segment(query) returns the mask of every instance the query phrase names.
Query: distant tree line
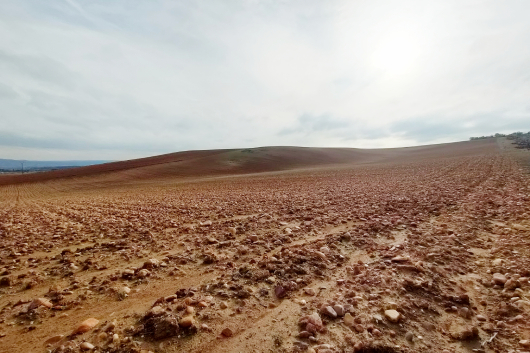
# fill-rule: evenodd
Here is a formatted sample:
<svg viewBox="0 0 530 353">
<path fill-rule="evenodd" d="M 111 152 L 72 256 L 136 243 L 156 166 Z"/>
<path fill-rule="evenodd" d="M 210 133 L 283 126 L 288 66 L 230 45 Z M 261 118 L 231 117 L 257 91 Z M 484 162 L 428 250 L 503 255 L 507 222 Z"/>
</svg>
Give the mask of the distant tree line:
<svg viewBox="0 0 530 353">
<path fill-rule="evenodd" d="M 470 137 L 470 140 L 476 140 L 492 138 L 499 137 L 504 137 L 508 136 L 505 134 L 497 133 L 494 135 L 485 136 L 475 137 Z"/>
<path fill-rule="evenodd" d="M 470 137 L 470 140 L 477 140 L 491 138 L 501 137 L 505 137 L 510 140 L 514 141 L 515 145 L 516 143 L 516 148 L 521 148 L 530 149 L 530 132 L 525 133 L 521 132 L 516 132 L 509 134 L 505 134 L 497 133 L 493 135 L 476 137 Z"/>
</svg>

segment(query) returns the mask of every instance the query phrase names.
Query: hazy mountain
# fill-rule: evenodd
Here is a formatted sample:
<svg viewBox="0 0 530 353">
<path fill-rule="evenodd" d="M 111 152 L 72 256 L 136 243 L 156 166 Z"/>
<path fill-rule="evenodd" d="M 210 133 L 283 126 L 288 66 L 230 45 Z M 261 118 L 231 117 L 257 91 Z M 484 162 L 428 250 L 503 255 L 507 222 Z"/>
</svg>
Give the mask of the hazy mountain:
<svg viewBox="0 0 530 353">
<path fill-rule="evenodd" d="M 106 163 L 112 161 L 98 160 L 78 160 L 56 161 L 38 161 L 20 160 L 4 159 L 0 159 L 0 169 L 7 170 L 21 170 L 23 165 L 24 170 L 48 169 L 59 168 L 72 167 L 76 167 L 92 165 Z"/>
</svg>

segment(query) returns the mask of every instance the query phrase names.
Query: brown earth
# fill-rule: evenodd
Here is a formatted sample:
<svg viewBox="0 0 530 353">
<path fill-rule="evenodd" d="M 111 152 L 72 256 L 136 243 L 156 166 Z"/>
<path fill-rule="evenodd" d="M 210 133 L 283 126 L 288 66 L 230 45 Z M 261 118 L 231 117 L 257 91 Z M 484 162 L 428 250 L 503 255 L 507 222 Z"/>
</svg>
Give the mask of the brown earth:
<svg viewBox="0 0 530 353">
<path fill-rule="evenodd" d="M 373 150 L 273 147 L 239 150 L 193 151 L 89 167 L 0 178 L 0 352 L 207 352 L 517 352 L 530 351 L 529 297 L 530 257 L 530 204 L 528 164 L 530 152 L 515 150 L 505 138 L 400 149 Z M 90 318 L 97 319 L 76 331 L 80 323 Z"/>
</svg>

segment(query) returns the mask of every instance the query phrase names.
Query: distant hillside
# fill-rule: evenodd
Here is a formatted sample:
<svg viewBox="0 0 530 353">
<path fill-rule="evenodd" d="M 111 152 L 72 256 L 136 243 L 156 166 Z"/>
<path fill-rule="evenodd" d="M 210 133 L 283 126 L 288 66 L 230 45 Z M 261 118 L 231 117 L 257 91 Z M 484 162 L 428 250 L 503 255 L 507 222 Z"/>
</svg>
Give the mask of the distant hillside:
<svg viewBox="0 0 530 353">
<path fill-rule="evenodd" d="M 282 171 L 304 168 L 318 168 L 334 165 L 352 166 L 361 164 L 384 163 L 404 163 L 415 160 L 461 156 L 473 156 L 497 150 L 498 146 L 495 139 L 403 148 L 383 149 L 323 148 L 287 147 L 266 147 L 237 149 L 189 151 L 173 153 L 145 158 L 37 173 L 29 173 L 22 175 L 0 175 L 0 185 L 47 181 L 67 178 L 85 183 L 100 182 L 106 184 L 129 182 L 165 178 L 176 179 Z"/>
<path fill-rule="evenodd" d="M 99 164 L 106 163 L 112 161 L 98 160 L 78 160 L 56 161 L 34 161 L 22 160 L 4 159 L 0 159 L 0 170 L 17 171 L 21 171 L 23 167 L 25 171 L 48 169 L 71 167 L 78 167 Z"/>
</svg>

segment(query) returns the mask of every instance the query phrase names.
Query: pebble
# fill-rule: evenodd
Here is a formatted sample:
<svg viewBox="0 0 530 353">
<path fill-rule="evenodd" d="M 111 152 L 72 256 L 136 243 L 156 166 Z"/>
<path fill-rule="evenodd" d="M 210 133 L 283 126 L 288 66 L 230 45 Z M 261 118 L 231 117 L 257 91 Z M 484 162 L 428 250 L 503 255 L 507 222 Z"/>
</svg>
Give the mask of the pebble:
<svg viewBox="0 0 530 353">
<path fill-rule="evenodd" d="M 127 269 L 122 272 L 122 277 L 126 278 L 128 277 L 132 277 L 134 275 L 134 271 L 130 269 Z"/>
<path fill-rule="evenodd" d="M 334 305 L 333 308 L 336 313 L 339 317 L 341 317 L 345 315 L 345 311 L 344 306 L 336 304 L 338 305 Z"/>
<path fill-rule="evenodd" d="M 526 339 L 525 340 L 521 340 L 520 339 L 519 344 L 522 346 L 526 348 L 530 347 L 530 340 Z"/>
<path fill-rule="evenodd" d="M 505 288 L 509 290 L 512 290 L 516 288 L 517 286 L 517 281 L 516 281 L 513 279 L 509 279 L 505 282 L 504 287 Z"/>
<path fill-rule="evenodd" d="M 266 281 L 268 283 L 274 283 L 276 282 L 276 278 L 273 276 L 271 276 L 267 278 Z"/>
<path fill-rule="evenodd" d="M 324 305 L 319 312 L 323 315 L 327 316 L 331 318 L 335 318 L 338 316 L 336 311 L 332 308 L 334 307 Z"/>
<path fill-rule="evenodd" d="M 95 348 L 96 347 L 92 344 L 88 342 L 82 342 L 80 346 L 81 350 L 91 350 Z"/>
<path fill-rule="evenodd" d="M 461 317 L 465 319 L 469 319 L 471 315 L 471 314 L 470 310 L 466 307 L 462 307 L 458 309 L 458 312 Z"/>
<path fill-rule="evenodd" d="M 28 308 L 29 310 L 34 309 L 40 306 L 45 306 L 43 307 L 49 308 L 53 307 L 53 305 L 48 299 L 42 298 L 37 298 L 31 302 Z"/>
<path fill-rule="evenodd" d="M 144 262 L 143 267 L 143 268 L 150 269 L 154 268 L 159 266 L 160 262 L 159 260 L 152 258 L 154 259 L 150 259 Z"/>
<path fill-rule="evenodd" d="M 414 336 L 414 334 L 412 332 L 408 331 L 405 335 L 406 340 L 410 342 L 413 342 Z"/>
<path fill-rule="evenodd" d="M 493 276 L 493 280 L 495 284 L 499 285 L 504 286 L 504 285 L 507 281 L 507 280 L 506 276 L 500 273 L 494 273 Z"/>
<path fill-rule="evenodd" d="M 311 335 L 313 334 L 308 331 L 301 331 L 298 336 L 301 338 L 309 338 L 311 336 L 313 336 Z"/>
<path fill-rule="evenodd" d="M 156 316 L 161 315 L 164 311 L 164 309 L 160 306 L 155 306 L 149 311 L 148 315 L 151 316 Z"/>
<path fill-rule="evenodd" d="M 276 286 L 274 290 L 277 298 L 284 298 L 287 294 L 287 293 L 286 289 L 282 286 Z"/>
<path fill-rule="evenodd" d="M 325 254 L 319 251 L 315 251 L 314 253 L 323 260 L 326 260 L 327 258 Z"/>
<path fill-rule="evenodd" d="M 304 291 L 306 295 L 311 296 L 315 296 L 316 294 L 316 293 L 315 289 L 311 288 L 307 287 L 309 288 L 304 288 Z"/>
<path fill-rule="evenodd" d="M 301 341 L 296 341 L 292 344 L 295 345 L 298 349 L 306 351 L 309 347 L 309 344 Z"/>
<path fill-rule="evenodd" d="M 150 275 L 151 274 L 149 270 L 145 269 L 143 269 L 138 272 L 138 277 L 140 278 L 144 278 Z"/>
<path fill-rule="evenodd" d="M 464 327 L 457 330 L 453 332 L 451 332 L 451 336 L 455 339 L 462 340 L 468 340 L 477 337 L 479 333 L 478 328 L 473 326 L 468 326 L 470 327 Z"/>
<path fill-rule="evenodd" d="M 221 333 L 223 335 L 221 336 L 227 337 L 231 337 L 233 335 L 233 331 L 229 328 L 224 328 L 226 329 L 223 329 Z"/>
<path fill-rule="evenodd" d="M 188 328 L 194 325 L 195 323 L 194 319 L 190 316 L 188 316 L 183 318 L 182 318 L 179 324 L 181 327 Z"/>
<path fill-rule="evenodd" d="M 344 320 L 344 322 L 347 326 L 352 327 L 354 324 L 354 320 L 353 316 L 349 313 L 346 313 L 343 320 Z"/>
<path fill-rule="evenodd" d="M 392 262 L 401 263 L 410 261 L 410 259 L 409 258 L 398 255 L 398 256 L 392 258 L 391 260 Z"/>
<path fill-rule="evenodd" d="M 73 334 L 85 333 L 93 329 L 99 322 L 100 321 L 94 318 L 88 318 L 80 324 L 78 326 L 73 332 Z"/>
<path fill-rule="evenodd" d="M 395 310 L 393 309 L 389 309 L 391 310 L 385 310 L 385 312 L 384 313 L 387 319 L 392 322 L 395 323 L 399 322 L 400 318 L 401 318 L 401 314 Z"/>
<path fill-rule="evenodd" d="M 114 321 L 113 321 L 109 323 L 103 328 L 104 333 L 105 332 L 109 332 L 113 330 L 116 326 L 116 322 Z"/>
<path fill-rule="evenodd" d="M 52 345 L 62 340 L 64 336 L 65 335 L 57 335 L 52 337 L 51 337 L 47 339 L 44 343 L 46 345 Z"/>
<path fill-rule="evenodd" d="M 106 332 L 102 332 L 97 336 L 99 341 L 101 342 L 105 342 L 108 338 L 108 334 Z"/>
<path fill-rule="evenodd" d="M 492 262 L 492 266 L 500 266 L 502 264 L 503 260 L 498 258 L 498 259 L 493 260 Z"/>
</svg>

